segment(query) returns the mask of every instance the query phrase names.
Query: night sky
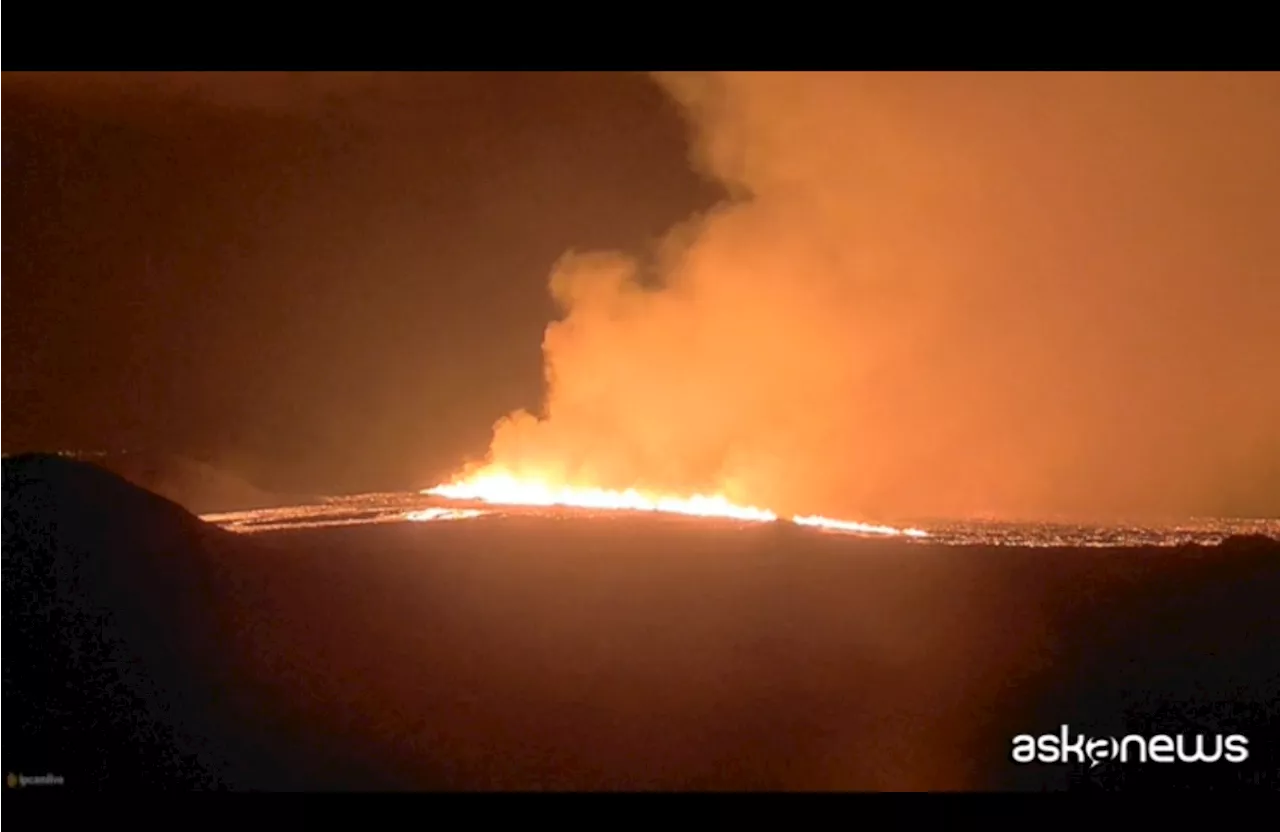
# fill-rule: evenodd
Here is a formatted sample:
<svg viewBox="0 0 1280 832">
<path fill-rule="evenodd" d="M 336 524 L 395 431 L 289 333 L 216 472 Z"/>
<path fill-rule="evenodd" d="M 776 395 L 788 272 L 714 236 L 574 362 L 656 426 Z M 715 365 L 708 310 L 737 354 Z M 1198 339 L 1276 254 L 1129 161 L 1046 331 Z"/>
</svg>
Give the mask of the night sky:
<svg viewBox="0 0 1280 832">
<path fill-rule="evenodd" d="M 674 103 L 644 75 L 608 74 L 119 74 L 39 76 L 5 73 L 3 84 L 3 450 L 132 448 L 187 454 L 218 463 L 269 488 L 327 491 L 423 487 L 487 448 L 493 423 L 513 408 L 536 407 L 543 393 L 541 333 L 556 312 L 546 284 L 552 265 L 568 248 L 645 247 L 670 225 L 717 200 L 719 190 L 687 165 L 687 130 Z"/>
</svg>

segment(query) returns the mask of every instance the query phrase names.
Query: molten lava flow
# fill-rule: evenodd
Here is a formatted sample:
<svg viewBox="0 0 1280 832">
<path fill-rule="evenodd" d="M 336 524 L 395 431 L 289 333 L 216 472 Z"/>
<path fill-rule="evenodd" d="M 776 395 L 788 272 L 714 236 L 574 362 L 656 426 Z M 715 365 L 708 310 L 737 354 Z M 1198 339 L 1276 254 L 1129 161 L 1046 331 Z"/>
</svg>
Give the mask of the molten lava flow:
<svg viewBox="0 0 1280 832">
<path fill-rule="evenodd" d="M 422 510 L 410 512 L 405 515 L 404 519 L 415 522 L 423 522 L 477 518 L 487 513 L 480 510 L 466 509 L 429 508 Z"/>
<path fill-rule="evenodd" d="M 818 516 L 794 516 L 791 521 L 799 525 L 815 527 L 825 530 L 864 534 L 891 535 L 902 535 L 919 538 L 928 537 L 927 533 L 922 530 L 913 528 L 899 529 L 894 527 L 839 520 Z"/>
<path fill-rule="evenodd" d="M 770 510 L 734 504 L 721 495 L 683 497 L 642 493 L 634 489 L 622 491 L 568 486 L 551 486 L 536 480 L 526 480 L 502 473 L 486 474 L 425 490 L 424 494 L 451 499 L 515 506 L 557 506 L 609 510 L 643 511 L 767 523 L 779 520 L 778 515 Z M 898 536 L 927 537 L 927 533 L 918 529 L 904 529 L 838 520 L 817 516 L 795 516 L 790 520 L 797 524 L 836 532 Z M 409 519 L 436 519 L 426 517 Z"/>
<path fill-rule="evenodd" d="M 534 506 L 561 506 L 596 509 L 646 511 L 709 517 L 718 517 L 757 522 L 772 522 L 778 517 L 772 512 L 753 507 L 737 506 L 721 496 L 695 495 L 687 498 L 643 494 L 633 489 L 618 491 L 591 488 L 551 487 L 536 481 L 524 481 L 508 475 L 482 475 L 467 481 L 428 489 L 424 493 L 453 499 L 472 500 L 496 504 Z"/>
</svg>

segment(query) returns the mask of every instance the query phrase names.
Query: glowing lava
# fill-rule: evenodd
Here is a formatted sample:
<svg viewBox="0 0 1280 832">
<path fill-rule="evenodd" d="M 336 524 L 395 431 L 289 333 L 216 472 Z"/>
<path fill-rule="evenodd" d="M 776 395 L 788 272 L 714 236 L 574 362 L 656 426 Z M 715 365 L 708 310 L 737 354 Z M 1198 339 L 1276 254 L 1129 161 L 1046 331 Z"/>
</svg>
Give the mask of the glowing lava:
<svg viewBox="0 0 1280 832">
<path fill-rule="evenodd" d="M 467 519 L 479 517 L 487 513 L 481 510 L 467 509 L 430 508 L 407 513 L 404 519 L 416 522 L 422 522 Z"/>
<path fill-rule="evenodd" d="M 900 529 L 893 527 L 832 519 L 814 515 L 815 516 L 792 516 L 792 522 L 801 525 L 814 527 L 830 531 L 841 531 L 851 533 L 887 535 L 902 535 L 919 538 L 928 537 L 927 533 L 922 530 L 912 528 Z"/>
<path fill-rule="evenodd" d="M 424 494 L 458 500 L 474 501 L 497 505 L 520 506 L 559 506 L 590 509 L 652 512 L 766 523 L 779 521 L 778 515 L 770 510 L 736 504 L 721 496 L 692 495 L 688 497 L 648 494 L 632 489 L 622 491 L 566 486 L 551 486 L 539 481 L 522 479 L 506 474 L 481 474 L 468 479 L 424 490 Z M 790 520 L 797 524 L 835 532 L 896 536 L 927 537 L 927 533 L 918 529 L 902 529 L 838 520 L 817 516 L 795 516 Z M 425 517 L 412 517 L 408 519 L 436 519 Z"/>
<path fill-rule="evenodd" d="M 755 522 L 772 522 L 778 518 L 773 512 L 753 507 L 737 506 L 721 496 L 695 495 L 687 498 L 643 494 L 633 489 L 618 491 L 591 488 L 551 487 L 539 482 L 522 480 L 508 475 L 482 475 L 470 480 L 429 489 L 423 493 L 454 499 L 471 500 L 502 505 L 545 506 L 561 506 L 594 509 L 642 511 L 726 518 Z"/>
</svg>

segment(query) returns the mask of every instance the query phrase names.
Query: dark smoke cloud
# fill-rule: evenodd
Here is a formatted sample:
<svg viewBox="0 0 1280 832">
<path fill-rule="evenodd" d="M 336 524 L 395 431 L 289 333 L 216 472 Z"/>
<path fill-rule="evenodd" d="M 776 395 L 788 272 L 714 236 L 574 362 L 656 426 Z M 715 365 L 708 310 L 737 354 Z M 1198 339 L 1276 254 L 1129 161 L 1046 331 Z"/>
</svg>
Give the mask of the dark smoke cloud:
<svg viewBox="0 0 1280 832">
<path fill-rule="evenodd" d="M 501 466 L 615 486 L 722 489 L 738 499 L 799 511 L 890 517 L 954 515 L 1131 517 L 1219 511 L 1243 494 L 1255 510 L 1277 511 L 1275 476 L 1280 451 L 1280 75 L 802 74 L 660 75 L 659 82 L 685 107 L 694 128 L 694 160 L 738 197 L 673 231 L 651 263 L 619 253 L 570 254 L 556 269 L 551 286 L 565 313 L 545 331 L 548 396 L 541 419 L 522 411 L 497 424 L 490 458 Z"/>
</svg>

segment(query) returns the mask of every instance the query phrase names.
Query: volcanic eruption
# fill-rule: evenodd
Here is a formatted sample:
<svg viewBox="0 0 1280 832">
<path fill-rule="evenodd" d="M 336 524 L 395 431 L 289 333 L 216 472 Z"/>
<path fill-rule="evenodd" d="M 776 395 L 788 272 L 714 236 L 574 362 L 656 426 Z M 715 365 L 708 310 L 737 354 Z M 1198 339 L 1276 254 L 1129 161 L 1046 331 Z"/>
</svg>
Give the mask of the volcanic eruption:
<svg viewBox="0 0 1280 832">
<path fill-rule="evenodd" d="M 546 398 L 541 412 L 515 411 L 497 423 L 487 458 L 429 493 L 492 502 L 678 512 L 763 521 L 779 518 L 846 531 L 894 533 L 914 518 L 980 517 L 1017 520 L 1070 516 L 1090 520 L 1186 516 L 1242 483 L 1263 482 L 1276 455 L 1280 387 L 1256 382 L 1280 373 L 1268 310 L 1279 308 L 1278 281 L 1246 277 L 1275 251 L 1262 203 L 1280 168 L 1259 164 L 1262 135 L 1280 136 L 1274 109 L 1241 107 L 1274 87 L 1257 76 L 1061 75 L 790 73 L 658 74 L 657 78 L 692 124 L 694 164 L 724 186 L 724 202 L 674 228 L 643 258 L 616 252 L 569 252 L 554 268 L 549 287 L 562 313 L 544 332 Z M 1220 218 L 1233 212 L 1256 218 L 1239 229 L 1223 248 Z"/>
</svg>

